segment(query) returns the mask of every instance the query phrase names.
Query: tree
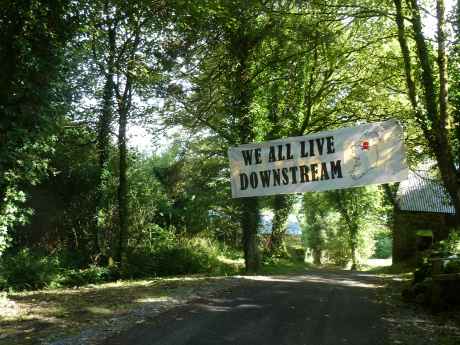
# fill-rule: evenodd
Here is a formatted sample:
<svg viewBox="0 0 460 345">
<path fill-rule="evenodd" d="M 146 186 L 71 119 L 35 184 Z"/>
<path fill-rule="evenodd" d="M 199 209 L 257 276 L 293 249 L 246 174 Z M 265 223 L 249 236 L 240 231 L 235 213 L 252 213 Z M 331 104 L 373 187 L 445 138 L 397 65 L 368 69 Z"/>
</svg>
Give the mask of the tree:
<svg viewBox="0 0 460 345">
<path fill-rule="evenodd" d="M 360 187 L 355 188 L 335 190 L 323 192 L 306 193 L 303 198 L 304 219 L 302 232 L 306 246 L 312 250 L 313 259 L 315 264 L 320 264 L 324 260 L 328 260 L 338 265 L 346 265 L 351 259 L 352 269 L 356 269 L 359 258 L 366 258 L 373 254 L 375 240 L 374 235 L 377 230 L 382 231 L 386 225 L 384 221 L 386 209 L 383 205 L 383 192 L 375 187 Z"/>
<path fill-rule="evenodd" d="M 436 5 L 437 31 L 437 50 L 436 59 L 433 59 L 431 48 L 424 36 L 419 4 L 418 0 L 408 0 L 403 3 L 401 0 L 394 0 L 393 3 L 396 11 L 395 20 L 398 31 L 398 36 L 404 67 L 408 97 L 413 109 L 413 116 L 423 132 L 429 145 L 430 149 L 437 161 L 442 180 L 447 190 L 456 211 L 457 221 L 460 221 L 460 193 L 459 174 L 456 168 L 459 158 L 454 155 L 453 143 L 452 139 L 459 133 L 457 122 L 452 128 L 448 125 L 450 116 L 449 102 L 447 96 L 447 64 L 446 55 L 445 8 L 443 0 L 437 0 Z M 411 46 L 408 37 L 413 37 L 415 48 L 415 56 L 417 63 L 413 62 L 414 58 L 411 52 Z M 407 33 L 406 23 L 406 13 L 410 16 L 411 28 L 410 34 Z"/>
<path fill-rule="evenodd" d="M 95 239 L 95 251 L 101 251 L 98 238 L 103 226 L 103 214 L 107 205 L 104 199 L 105 187 L 108 177 L 109 147 L 111 132 L 112 120 L 116 119 L 118 127 L 118 186 L 117 190 L 118 234 L 114 253 L 116 261 L 121 265 L 124 251 L 129 231 L 128 168 L 127 128 L 130 119 L 148 115 L 150 106 L 144 106 L 146 96 L 150 97 L 158 85 L 159 75 L 159 60 L 154 53 L 159 50 L 161 38 L 158 34 L 167 16 L 167 6 L 163 4 L 153 4 L 143 1 L 137 1 L 126 4 L 121 2 L 108 0 L 101 2 L 96 2 L 92 9 L 93 13 L 87 35 L 91 49 L 93 62 L 99 67 L 99 76 L 102 80 L 103 89 L 101 101 L 102 104 L 97 123 L 97 143 L 99 158 L 99 170 L 97 188 Z"/>
<path fill-rule="evenodd" d="M 20 3 L 8 0 L 2 4 L 0 11 L 0 21 L 2 28 L 0 35 L 0 62 L 4 68 L 0 78 L 0 255 L 6 247 L 10 239 L 8 231 L 18 223 L 25 223 L 29 212 L 22 206 L 26 199 L 24 187 L 37 184 L 47 175 L 49 159 L 52 154 L 55 140 L 54 134 L 62 119 L 62 108 L 65 104 L 65 99 L 58 96 L 65 94 L 56 91 L 61 87 L 66 90 L 63 80 L 65 75 L 63 67 L 65 58 L 64 47 L 74 34 L 78 23 L 76 10 L 71 2 L 58 0 L 45 2 L 38 0 Z"/>
<path fill-rule="evenodd" d="M 331 204 L 340 214 L 347 229 L 347 236 L 349 247 L 351 251 L 352 270 L 356 270 L 358 261 L 357 258 L 357 251 L 359 242 L 359 232 L 363 230 L 366 223 L 371 221 L 379 207 L 379 203 L 377 190 L 367 187 L 357 187 L 359 188 L 341 189 L 325 193 L 326 196 Z"/>
<path fill-rule="evenodd" d="M 90 25 L 90 42 L 93 58 L 98 64 L 100 72 L 104 79 L 102 101 L 102 105 L 97 123 L 97 143 L 98 161 L 99 165 L 96 192 L 96 203 L 94 232 L 94 254 L 98 256 L 101 252 L 100 238 L 104 225 L 104 216 L 107 212 L 107 186 L 110 173 L 109 169 L 110 153 L 110 138 L 112 121 L 114 116 L 113 111 L 114 85 L 116 49 L 116 36 L 117 22 L 118 18 L 114 18 L 108 0 L 101 4 L 95 2 L 94 14 L 94 18 Z M 100 61 L 100 56 L 106 56 L 105 61 Z M 98 5 L 102 5 L 103 9 L 99 10 Z M 104 50 L 104 52 L 98 52 L 98 50 Z"/>
<path fill-rule="evenodd" d="M 205 8 L 200 4 L 186 9 L 198 15 L 193 19 L 193 24 L 189 23 L 189 16 L 185 15 L 183 27 L 193 27 L 195 31 L 185 33 L 184 37 L 193 37 L 189 47 L 196 55 L 184 64 L 184 68 L 194 71 L 184 77 L 193 87 L 189 90 L 184 90 L 184 85 L 175 81 L 169 87 L 169 94 L 173 96 L 171 120 L 195 132 L 204 129 L 218 135 L 227 147 L 255 141 L 259 133 L 256 120 L 251 108 L 257 83 L 254 64 L 263 40 L 272 33 L 274 25 L 263 9 L 262 2 L 256 1 L 243 4 L 237 1 L 217 1 L 210 4 Z M 260 263 L 257 240 L 257 227 L 259 220 L 258 200 L 254 197 L 238 200 L 240 220 L 242 231 L 246 268 L 248 272 L 258 271 Z"/>
<path fill-rule="evenodd" d="M 295 197 L 292 195 L 276 195 L 273 199 L 273 206 L 274 214 L 270 236 L 269 244 L 268 248 L 270 255 L 282 255 L 283 249 L 282 251 L 284 237 L 286 232 L 286 222 L 292 209 L 292 207 L 295 201 Z"/>
<path fill-rule="evenodd" d="M 388 117 L 391 113 L 388 100 L 391 96 L 389 85 L 394 73 L 380 64 L 386 61 L 389 50 L 385 47 L 391 39 L 392 33 L 387 24 L 388 20 L 363 4 L 347 7 L 346 3 L 338 5 L 332 2 L 311 2 L 270 7 L 270 15 L 276 17 L 279 23 L 276 33 L 263 42 L 263 52 L 257 62 L 259 78 L 264 86 L 257 89 L 255 103 L 260 114 L 266 112 L 265 116 L 258 115 L 258 126 L 267 128 L 268 132 L 267 139 L 303 135 L 314 132 L 336 128 L 359 121 L 371 121 Z M 275 215 L 272 234 L 272 250 L 276 252 L 281 241 L 278 237 L 282 236 L 286 217 L 293 206 L 287 195 L 278 195 L 273 198 L 273 208 Z M 347 21 L 341 20 L 346 15 Z M 369 20 L 374 21 L 371 26 Z"/>
<path fill-rule="evenodd" d="M 331 208 L 326 199 L 324 193 L 305 193 L 302 201 L 304 212 L 304 221 L 302 233 L 306 246 L 311 249 L 314 264 L 319 265 L 322 263 L 322 256 L 326 249 L 326 243 L 327 239 L 326 234 L 326 228 L 331 225 L 329 215 Z"/>
</svg>

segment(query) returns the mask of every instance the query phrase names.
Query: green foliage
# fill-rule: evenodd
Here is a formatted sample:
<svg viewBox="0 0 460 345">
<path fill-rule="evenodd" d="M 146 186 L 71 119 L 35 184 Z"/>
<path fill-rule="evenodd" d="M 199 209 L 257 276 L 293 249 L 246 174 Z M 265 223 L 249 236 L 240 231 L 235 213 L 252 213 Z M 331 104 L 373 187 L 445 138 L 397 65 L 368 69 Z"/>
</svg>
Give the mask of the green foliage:
<svg viewBox="0 0 460 345">
<path fill-rule="evenodd" d="M 385 259 L 391 257 L 392 253 L 392 241 L 391 234 L 387 234 L 380 232 L 376 234 L 375 239 L 375 251 L 373 257 L 381 259 Z"/>
<path fill-rule="evenodd" d="M 456 232 L 455 230 L 450 232 L 448 239 L 444 242 L 445 248 L 448 253 L 460 255 L 460 232 L 457 230 Z"/>
<path fill-rule="evenodd" d="M 56 280 L 52 282 L 51 286 L 55 287 L 62 286 L 66 286 L 70 287 L 81 286 L 106 282 L 114 280 L 117 275 L 117 271 L 116 267 L 102 267 L 94 265 L 90 265 L 87 269 L 73 269 L 64 271 L 62 275 Z"/>
<path fill-rule="evenodd" d="M 460 273 L 460 261 L 456 261 L 452 260 L 450 261 L 448 261 L 445 266 L 443 271 L 447 274 L 452 273 Z"/>
<path fill-rule="evenodd" d="M 287 258 L 280 258 L 268 257 L 263 261 L 263 265 L 261 271 L 264 274 L 271 275 L 294 274 L 303 274 L 307 269 L 311 267 L 311 265 L 302 261 L 294 260 Z"/>
<path fill-rule="evenodd" d="M 144 247 L 129 249 L 127 253 L 125 263 L 122 270 L 122 276 L 132 278 L 137 278 L 151 276 L 164 276 L 203 273 L 208 274 L 225 271 L 223 264 L 219 262 L 218 257 L 220 253 L 220 249 L 218 245 L 208 239 L 200 238 L 188 239 L 174 238 L 172 242 L 170 237 L 167 241 L 158 244 L 152 247 Z"/>
<path fill-rule="evenodd" d="M 93 265 L 83 269 L 77 268 L 82 258 L 69 251 L 62 251 L 50 255 L 40 250 L 33 250 L 26 248 L 16 253 L 9 252 L 0 259 L 0 290 L 4 290 L 11 289 L 16 291 L 27 290 L 33 290 L 46 288 L 71 287 L 105 282 L 114 280 L 117 276 L 117 267 L 101 267 Z"/>
<path fill-rule="evenodd" d="M 55 256 L 48 256 L 44 253 L 30 250 L 26 248 L 17 253 L 4 256 L 0 262 L 0 276 L 3 278 L 4 286 L 0 286 L 3 289 L 10 288 L 14 290 L 20 290 L 41 289 L 48 286 L 59 277 L 60 271 L 59 259 Z"/>
<path fill-rule="evenodd" d="M 84 265 L 89 263 L 90 247 L 89 243 L 92 235 L 92 221 L 94 206 L 94 192 L 96 164 L 94 147 L 90 144 L 93 137 L 90 130 L 87 126 L 72 126 L 67 121 L 63 123 L 68 127 L 62 130 L 59 141 L 54 143 L 53 154 L 47 163 L 52 169 L 46 178 L 42 178 L 41 182 L 35 186 L 24 186 L 25 201 L 21 210 L 34 210 L 27 218 L 30 221 L 9 231 L 14 240 L 13 244 L 16 248 L 31 247 L 40 247 L 59 252 L 74 252 L 79 254 Z"/>
<path fill-rule="evenodd" d="M 0 34 L 0 64 L 3 69 L 0 80 L 0 255 L 11 242 L 11 231 L 17 224 L 24 224 L 30 214 L 30 210 L 23 205 L 26 198 L 25 188 L 37 184 L 46 176 L 57 138 L 56 133 L 59 127 L 65 102 L 62 95 L 68 88 L 63 82 L 65 71 L 61 68 L 63 63 L 64 47 L 75 31 L 75 18 L 72 14 L 72 9 L 68 2 L 62 1 L 46 2 L 38 0 L 25 2 L 5 1 L 0 9 L 0 20 L 2 27 Z"/>
<path fill-rule="evenodd" d="M 7 232 L 17 225 L 23 225 L 27 223 L 33 212 L 30 208 L 24 206 L 27 199 L 24 186 L 35 186 L 46 176 L 49 171 L 49 156 L 53 154 L 54 150 L 53 146 L 56 141 L 55 137 L 42 139 L 34 143 L 28 142 L 26 138 L 20 147 L 15 148 L 15 156 L 20 158 L 14 162 L 14 167 L 0 172 L 3 176 L 0 186 L 0 197 L 3 193 L 3 199 L 0 205 L 0 255 L 9 245 L 11 241 L 11 235 Z M 12 162 L 7 162 L 4 166 L 8 166 Z"/>
<path fill-rule="evenodd" d="M 343 221 L 335 215 L 334 223 L 328 223 L 327 234 L 327 239 L 323 248 L 325 258 L 327 262 L 331 263 L 340 267 L 344 267 L 351 261 L 352 255 L 348 232 L 346 228 L 339 222 Z"/>
<path fill-rule="evenodd" d="M 382 193 L 373 187 L 368 187 L 328 192 L 305 194 L 303 198 L 303 207 L 305 211 L 302 222 L 302 237 L 307 248 L 311 250 L 314 263 L 319 264 L 323 260 L 344 267 L 355 256 L 356 262 L 362 262 L 374 254 L 374 233 L 387 232 L 379 223 L 387 210 L 380 207 L 382 199 Z M 353 246 L 355 251 L 353 255 Z"/>
<path fill-rule="evenodd" d="M 124 277 L 228 271 L 218 260 L 224 243 L 237 257 L 244 227 L 247 243 L 254 242 L 258 202 L 239 203 L 230 197 L 227 148 L 240 143 L 298 135 L 391 116 L 400 118 L 405 123 L 410 155 L 415 162 L 427 148 L 427 137 L 420 135 L 401 87 L 404 81 L 392 20 L 373 11 L 361 11 L 361 7 L 315 2 L 281 2 L 221 0 L 206 2 L 163 1 L 157 2 L 133 1 L 128 4 L 117 1 L 76 2 L 35 0 L 18 2 L 7 0 L 0 13 L 0 64 L 5 72 L 0 75 L 0 242 L 0 255 L 9 245 L 12 249 L 2 262 L 2 285 L 20 289 L 65 285 L 80 285 L 114 279 L 113 271 L 99 267 L 127 247 L 126 262 L 121 268 Z M 366 259 L 372 252 L 376 240 L 376 257 L 388 257 L 391 244 L 388 236 L 380 233 L 380 224 L 388 224 L 393 207 L 380 208 L 381 193 L 371 187 L 353 190 L 309 194 L 304 197 L 303 241 L 316 258 L 344 266 L 351 258 Z M 143 156 L 129 149 L 127 157 L 127 210 L 117 205 L 120 166 L 113 132 L 116 115 L 123 115 L 140 125 L 181 126 L 181 137 L 170 148 L 158 147 L 162 153 Z M 275 202 L 273 253 L 278 254 L 290 205 L 287 198 Z M 105 144 L 100 143 L 100 115 L 104 110 L 107 114 Z M 458 240 L 450 239 L 441 250 L 458 253 Z M 23 249 L 42 247 L 55 254 L 48 256 Z M 453 64 L 454 85 L 458 84 L 458 57 Z M 127 219 L 128 230 L 120 232 L 120 218 Z M 458 89 L 455 85 L 450 91 L 458 103 Z M 106 161 L 101 163 L 102 150 Z"/>
</svg>

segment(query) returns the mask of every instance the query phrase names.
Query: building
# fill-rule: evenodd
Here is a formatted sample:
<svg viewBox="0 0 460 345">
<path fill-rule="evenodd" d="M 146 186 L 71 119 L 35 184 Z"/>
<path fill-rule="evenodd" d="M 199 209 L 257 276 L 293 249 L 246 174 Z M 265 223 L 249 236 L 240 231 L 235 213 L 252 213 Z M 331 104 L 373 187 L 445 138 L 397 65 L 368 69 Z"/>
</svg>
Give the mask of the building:
<svg viewBox="0 0 460 345">
<path fill-rule="evenodd" d="M 448 194 L 441 182 L 433 175 L 433 164 L 425 164 L 409 172 L 408 179 L 400 183 L 397 193 L 394 217 L 393 232 L 393 263 L 415 260 L 417 251 L 426 246 L 426 238 L 429 237 L 429 241 L 438 241 L 446 238 L 448 234 L 448 227 L 454 224 L 454 216 L 455 212 L 454 208 L 451 204 Z"/>
</svg>

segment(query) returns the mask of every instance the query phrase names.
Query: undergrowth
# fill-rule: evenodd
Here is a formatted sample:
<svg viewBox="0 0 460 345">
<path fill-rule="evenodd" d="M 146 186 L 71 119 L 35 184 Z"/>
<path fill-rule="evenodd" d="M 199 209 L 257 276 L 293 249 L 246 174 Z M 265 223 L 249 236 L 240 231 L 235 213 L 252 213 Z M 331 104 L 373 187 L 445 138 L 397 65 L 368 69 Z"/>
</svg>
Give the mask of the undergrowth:
<svg viewBox="0 0 460 345">
<path fill-rule="evenodd" d="M 187 239 L 176 239 L 172 241 L 167 241 L 151 247 L 128 248 L 121 267 L 113 266 L 109 267 L 92 264 L 86 265 L 70 260 L 68 253 L 59 253 L 49 254 L 40 250 L 23 249 L 15 253 L 7 254 L 0 258 L 0 290 L 13 291 L 34 290 L 46 288 L 75 287 L 113 281 L 119 279 L 130 279 L 197 274 L 220 275 L 228 275 L 240 273 L 242 268 L 231 260 L 224 260 L 220 259 L 230 252 L 234 258 L 236 253 L 211 240 L 201 238 Z"/>
</svg>

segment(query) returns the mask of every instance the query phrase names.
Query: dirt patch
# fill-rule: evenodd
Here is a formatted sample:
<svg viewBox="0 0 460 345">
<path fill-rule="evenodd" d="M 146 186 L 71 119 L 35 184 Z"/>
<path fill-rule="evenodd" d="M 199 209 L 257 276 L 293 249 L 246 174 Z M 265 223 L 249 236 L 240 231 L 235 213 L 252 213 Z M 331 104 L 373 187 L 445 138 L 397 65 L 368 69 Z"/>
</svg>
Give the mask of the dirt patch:
<svg viewBox="0 0 460 345">
<path fill-rule="evenodd" d="M 388 326 L 388 331 L 390 339 L 390 344 L 419 345 L 449 345 L 460 344 L 460 310 L 457 308 L 454 310 L 445 311 L 434 314 L 428 309 L 417 304 L 404 302 L 401 296 L 401 291 L 409 283 L 409 277 L 406 275 L 388 275 L 384 278 L 387 284 L 385 290 L 380 293 L 380 299 L 386 306 L 386 319 Z"/>
</svg>

